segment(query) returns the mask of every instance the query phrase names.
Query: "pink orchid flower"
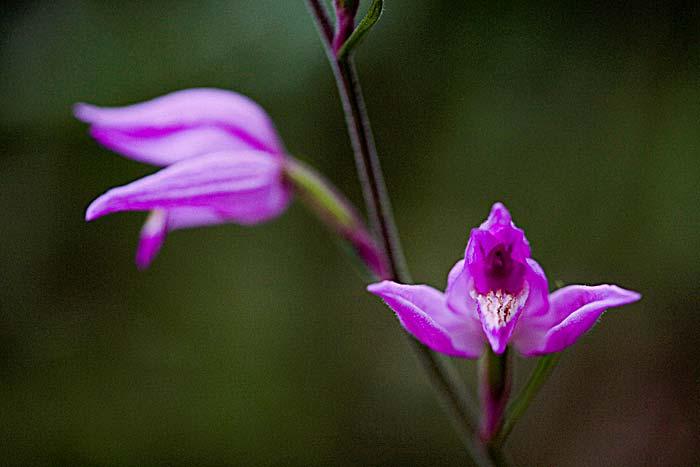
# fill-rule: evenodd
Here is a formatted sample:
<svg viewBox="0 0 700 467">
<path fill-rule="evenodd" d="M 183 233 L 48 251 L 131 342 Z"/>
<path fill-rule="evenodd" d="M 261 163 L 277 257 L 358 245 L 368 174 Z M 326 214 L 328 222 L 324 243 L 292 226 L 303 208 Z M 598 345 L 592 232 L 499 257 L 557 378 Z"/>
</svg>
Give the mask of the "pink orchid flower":
<svg viewBox="0 0 700 467">
<path fill-rule="evenodd" d="M 571 285 L 549 294 L 547 278 L 538 263 L 531 258 L 530 246 L 522 230 L 515 226 L 507 209 L 500 203 L 495 203 L 486 222 L 471 231 L 464 259 L 457 262 L 448 275 L 448 284 L 444 293 L 426 285 L 407 285 L 389 281 L 384 281 L 370 285 L 367 290 L 381 298 L 396 314 L 403 327 L 425 345 L 438 352 L 457 357 L 478 359 L 487 341 L 495 353 L 501 355 L 510 343 L 523 355 L 534 356 L 562 351 L 573 344 L 579 337 L 591 328 L 606 309 L 634 302 L 641 298 L 640 294 L 614 285 L 599 285 L 595 286 Z"/>
<path fill-rule="evenodd" d="M 216 89 L 189 89 L 172 93 L 146 102 L 119 108 L 102 108 L 86 104 L 76 104 L 75 117 L 91 125 L 90 134 L 102 145 L 133 160 L 166 167 L 154 174 L 108 191 L 93 201 L 87 209 L 86 220 L 90 221 L 111 213 L 125 211 L 152 211 L 141 232 L 136 257 L 137 267 L 146 268 L 158 253 L 168 232 L 177 229 L 232 222 L 245 225 L 257 224 L 278 216 L 285 210 L 291 200 L 291 190 L 283 177 L 285 150 L 270 118 L 260 106 L 248 98 L 234 92 Z"/>
</svg>

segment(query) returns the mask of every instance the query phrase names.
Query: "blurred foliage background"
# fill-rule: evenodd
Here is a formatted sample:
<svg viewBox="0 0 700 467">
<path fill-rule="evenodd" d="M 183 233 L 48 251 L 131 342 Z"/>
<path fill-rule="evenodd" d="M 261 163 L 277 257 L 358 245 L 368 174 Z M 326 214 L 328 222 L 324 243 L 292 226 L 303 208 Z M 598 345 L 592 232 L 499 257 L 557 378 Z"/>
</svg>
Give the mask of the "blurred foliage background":
<svg viewBox="0 0 700 467">
<path fill-rule="evenodd" d="M 334 84 L 313 25 L 302 1 L 67 1 L 11 1 L 3 7 L 0 42 L 1 160 L 0 212 L 0 460 L 9 465 L 462 465 L 468 462 L 390 312 L 365 292 L 362 280 L 322 226 L 298 205 L 274 222 L 251 229 L 232 225 L 174 233 L 149 272 L 137 272 L 132 258 L 142 215 L 114 215 L 86 225 L 83 210 L 97 194 L 155 170 L 101 149 L 70 114 L 74 101 L 122 106 L 195 85 L 229 88 L 253 97 L 271 113 L 289 149 L 322 170 L 359 204 L 361 198 Z M 402 238 L 415 280 L 443 287 L 448 269 L 463 251 L 469 229 L 484 220 L 493 201 L 506 202 L 553 283 L 615 283 L 643 292 L 643 302 L 606 314 L 602 323 L 570 350 L 508 443 L 518 465 L 696 465 L 700 402 L 699 326 L 700 228 L 700 24 L 697 2 L 484 2 L 387 0 L 385 15 L 359 51 L 357 59 Z M 455 362 L 473 387 L 473 362 Z M 533 362 L 519 360 L 521 380 Z"/>
</svg>

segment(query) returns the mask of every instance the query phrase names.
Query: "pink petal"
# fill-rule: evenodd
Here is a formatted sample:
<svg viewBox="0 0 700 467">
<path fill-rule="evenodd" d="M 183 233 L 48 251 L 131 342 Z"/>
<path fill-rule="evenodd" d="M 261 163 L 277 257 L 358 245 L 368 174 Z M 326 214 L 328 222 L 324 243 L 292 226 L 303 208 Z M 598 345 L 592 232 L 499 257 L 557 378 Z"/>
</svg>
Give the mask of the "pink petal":
<svg viewBox="0 0 700 467">
<path fill-rule="evenodd" d="M 279 155 L 284 152 L 282 143 L 269 117 L 260 106 L 245 96 L 226 90 L 201 88 L 178 91 L 142 103 L 116 108 L 102 108 L 87 104 L 76 104 L 74 111 L 77 118 L 91 125 L 91 135 L 103 145 L 130 158 L 155 165 L 168 165 L 181 160 L 203 154 L 225 150 L 252 149 Z"/>
<path fill-rule="evenodd" d="M 473 281 L 467 268 L 465 268 L 465 260 L 460 260 L 453 266 L 448 275 L 448 282 L 445 294 L 448 307 L 454 312 L 465 318 L 474 327 L 476 331 L 481 332 L 481 326 L 478 315 L 476 302 L 469 292 L 473 287 Z"/>
<path fill-rule="evenodd" d="M 490 291 L 486 294 L 481 294 L 475 293 L 474 297 L 477 303 L 477 308 L 483 331 L 494 352 L 501 355 L 506 349 L 528 296 L 528 289 L 526 285 L 519 294 L 513 295 L 501 290 L 495 291 Z"/>
<path fill-rule="evenodd" d="M 168 213 L 163 210 L 155 210 L 150 213 L 148 218 L 141 231 L 135 261 L 138 269 L 146 269 L 151 263 L 160 250 L 166 238 L 168 225 L 167 223 Z"/>
<path fill-rule="evenodd" d="M 575 285 L 562 288 L 549 295 L 549 310 L 545 316 L 527 323 L 515 344 L 519 351 L 526 355 L 538 355 L 562 351 L 574 343 L 579 337 L 593 326 L 602 313 L 611 308 L 634 302 L 640 299 L 641 295 L 636 292 L 624 289 L 614 285 L 604 285 L 592 286 Z"/>
<path fill-rule="evenodd" d="M 476 310 L 474 301 L 469 295 L 468 287 L 469 277 L 469 272 L 464 268 L 465 260 L 459 260 L 451 269 L 448 275 L 448 280 L 445 294 L 448 307 L 455 312 L 466 316 L 473 312 L 475 317 Z"/>
<path fill-rule="evenodd" d="M 526 260 L 527 266 L 525 279 L 529 287 L 529 295 L 522 315 L 520 319 L 521 323 L 531 317 L 541 316 L 548 312 L 549 308 L 549 291 L 548 280 L 541 266 L 533 259 L 529 258 Z"/>
<path fill-rule="evenodd" d="M 512 218 L 510 213 L 506 207 L 501 202 L 495 202 L 492 207 L 489 215 L 486 221 L 481 224 L 480 228 L 485 230 L 489 230 L 497 226 L 506 227 L 512 225 Z"/>
<path fill-rule="evenodd" d="M 87 210 L 86 217 L 88 221 L 107 214 L 122 211 L 143 211 L 155 209 L 171 210 L 185 208 L 172 219 L 175 227 L 199 225 L 204 219 L 206 223 L 214 223 L 216 216 L 223 222 L 231 221 L 242 224 L 255 224 L 275 217 L 285 210 L 292 194 L 282 179 L 282 168 L 280 162 L 259 151 L 238 151 L 213 153 L 181 161 L 158 172 L 127 185 L 110 190 L 92 203 Z"/>
<path fill-rule="evenodd" d="M 168 210 L 168 230 L 171 231 L 179 229 L 183 229 L 221 224 L 226 222 L 225 218 L 213 208 L 198 206 L 196 207 L 179 207 Z"/>
<path fill-rule="evenodd" d="M 438 352 L 453 356 L 467 358 L 478 358 L 483 348 L 483 336 L 479 331 L 478 327 L 473 326 L 463 317 L 454 313 L 447 307 L 445 295 L 434 288 L 424 285 L 403 285 L 388 280 L 368 286 L 368 291 L 382 298 L 385 302 L 396 314 L 404 328 L 421 342 L 430 348 Z"/>
<path fill-rule="evenodd" d="M 138 269 L 142 270 L 148 268 L 159 252 L 169 232 L 178 229 L 206 226 L 224 223 L 228 220 L 212 209 L 201 206 L 195 207 L 180 207 L 167 210 L 158 209 L 151 211 L 141 231 L 135 259 Z"/>
<path fill-rule="evenodd" d="M 203 206 L 183 207 L 173 208 L 166 211 L 157 209 L 151 212 L 141 231 L 136 256 L 137 267 L 142 270 L 148 268 L 159 252 L 168 233 L 174 230 L 214 225 L 229 222 L 227 218 L 216 211 Z"/>
</svg>

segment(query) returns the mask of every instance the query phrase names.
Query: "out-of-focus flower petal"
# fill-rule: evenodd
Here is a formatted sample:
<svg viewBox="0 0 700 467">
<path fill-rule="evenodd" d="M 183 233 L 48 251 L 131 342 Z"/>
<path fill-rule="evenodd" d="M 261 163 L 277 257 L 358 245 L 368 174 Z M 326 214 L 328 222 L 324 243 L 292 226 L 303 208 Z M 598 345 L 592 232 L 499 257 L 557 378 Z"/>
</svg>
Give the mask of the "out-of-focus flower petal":
<svg viewBox="0 0 700 467">
<path fill-rule="evenodd" d="M 184 160 L 130 184 L 110 190 L 93 202 L 87 209 L 86 217 L 88 221 L 107 214 L 122 211 L 143 211 L 155 209 L 174 210 L 173 227 L 175 228 L 214 223 L 214 218 L 218 217 L 223 222 L 231 221 L 243 224 L 255 224 L 277 216 L 286 208 L 291 196 L 290 190 L 282 178 L 282 167 L 280 162 L 259 151 L 225 151 Z M 177 212 L 178 207 L 188 209 Z M 196 211 L 203 207 L 202 214 Z"/>
<path fill-rule="evenodd" d="M 225 150 L 256 150 L 270 153 L 281 157 L 284 148 L 271 120 L 262 108 L 249 98 L 231 91 L 202 88 L 178 91 L 142 103 L 116 108 L 104 108 L 82 103 L 75 106 L 74 112 L 77 118 L 91 125 L 90 133 L 101 144 L 132 159 L 160 166 L 169 165 L 178 161 L 203 154 Z"/>
<path fill-rule="evenodd" d="M 185 207 L 172 208 L 166 211 L 159 209 L 151 211 L 141 231 L 136 254 L 136 263 L 138 268 L 142 270 L 148 268 L 159 252 L 165 240 L 168 233 L 174 230 L 214 225 L 229 222 L 227 218 L 213 209 L 203 206 Z"/>
<path fill-rule="evenodd" d="M 151 211 L 140 233 L 135 260 L 137 267 L 142 270 L 147 268 L 151 263 L 160 250 L 166 238 L 168 227 L 168 212 L 158 209 Z"/>
<path fill-rule="evenodd" d="M 483 348 L 483 336 L 478 327 L 470 325 L 470 320 L 453 312 L 447 307 L 445 295 L 434 288 L 424 285 L 403 285 L 388 280 L 368 286 L 368 291 L 380 297 L 396 314 L 404 328 L 421 342 L 435 351 L 449 355 L 466 358 L 478 358 Z"/>
<path fill-rule="evenodd" d="M 538 355 L 562 351 L 574 343 L 580 336 L 591 328 L 603 312 L 610 308 L 632 303 L 640 299 L 641 295 L 636 292 L 624 289 L 614 285 L 604 285 L 592 286 L 575 285 L 562 288 L 549 295 L 549 311 L 542 317 L 526 322 L 514 345 L 524 355 Z"/>
</svg>

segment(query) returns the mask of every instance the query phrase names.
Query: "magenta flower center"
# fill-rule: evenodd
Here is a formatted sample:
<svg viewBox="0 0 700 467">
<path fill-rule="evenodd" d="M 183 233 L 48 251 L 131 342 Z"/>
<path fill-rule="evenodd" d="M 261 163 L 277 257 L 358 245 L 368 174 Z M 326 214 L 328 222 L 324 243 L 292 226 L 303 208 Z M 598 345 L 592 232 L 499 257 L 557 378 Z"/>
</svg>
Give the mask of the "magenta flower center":
<svg viewBox="0 0 700 467">
<path fill-rule="evenodd" d="M 499 244 L 489 252 L 487 259 L 487 273 L 490 277 L 502 279 L 507 277 L 511 273 L 513 265 L 513 261 L 511 257 L 511 249 L 510 245 Z"/>
<path fill-rule="evenodd" d="M 513 258 L 513 244 L 504 242 L 498 243 L 487 250 L 480 241 L 478 247 L 479 255 L 468 265 L 475 281 L 475 288 L 481 294 L 485 295 L 491 292 L 501 291 L 510 295 L 517 295 L 523 287 L 525 272 L 525 267 L 523 263 Z"/>
</svg>

